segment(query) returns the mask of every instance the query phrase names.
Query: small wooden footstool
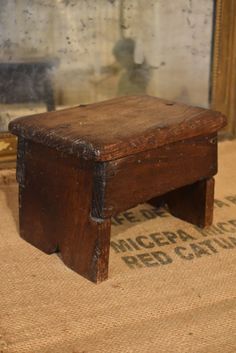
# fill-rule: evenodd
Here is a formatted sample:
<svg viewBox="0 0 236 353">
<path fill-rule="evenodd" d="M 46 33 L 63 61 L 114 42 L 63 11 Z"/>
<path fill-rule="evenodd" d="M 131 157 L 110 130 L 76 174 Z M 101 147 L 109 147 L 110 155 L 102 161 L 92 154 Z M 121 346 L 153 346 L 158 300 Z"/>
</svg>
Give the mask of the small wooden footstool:
<svg viewBox="0 0 236 353">
<path fill-rule="evenodd" d="M 72 269 L 93 282 L 100 282 L 108 278 L 108 269 L 111 217 L 142 202 L 150 200 L 157 205 L 164 201 L 175 216 L 202 227 L 212 224 L 214 185 L 213 177 L 217 172 L 217 131 L 227 123 L 225 117 L 220 113 L 198 107 L 194 107 L 148 96 L 131 96 L 118 98 L 99 103 L 84 105 L 69 109 L 20 118 L 11 122 L 9 126 L 10 131 L 18 136 L 17 178 L 19 187 L 20 234 L 27 241 L 47 253 L 60 252 L 63 262 Z"/>
</svg>

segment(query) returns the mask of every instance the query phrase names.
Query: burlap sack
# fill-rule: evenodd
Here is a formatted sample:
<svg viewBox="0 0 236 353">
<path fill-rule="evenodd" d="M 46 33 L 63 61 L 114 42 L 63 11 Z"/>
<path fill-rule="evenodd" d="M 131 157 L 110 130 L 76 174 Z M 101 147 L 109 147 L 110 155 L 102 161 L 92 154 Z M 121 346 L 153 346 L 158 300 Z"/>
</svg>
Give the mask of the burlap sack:
<svg viewBox="0 0 236 353">
<path fill-rule="evenodd" d="M 216 195 L 214 225 L 209 229 L 203 231 L 171 216 L 164 210 L 157 210 L 146 204 L 122 214 L 113 221 L 109 280 L 99 285 L 95 285 L 73 272 L 64 265 L 57 254 L 47 255 L 34 248 L 19 237 L 17 222 L 17 186 L 12 183 L 3 186 L 3 177 L 0 195 L 0 352 L 17 353 L 137 353 L 182 353 L 186 352 L 217 353 L 236 353 L 236 173 L 236 142 L 226 142 L 220 144 L 219 174 L 216 178 Z"/>
</svg>

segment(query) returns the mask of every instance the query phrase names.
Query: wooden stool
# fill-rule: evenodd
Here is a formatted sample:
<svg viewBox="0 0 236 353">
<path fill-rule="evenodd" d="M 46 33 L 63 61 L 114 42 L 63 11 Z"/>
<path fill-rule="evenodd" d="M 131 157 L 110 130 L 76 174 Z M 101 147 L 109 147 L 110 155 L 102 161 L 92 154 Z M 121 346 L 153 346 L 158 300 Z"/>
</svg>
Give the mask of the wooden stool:
<svg viewBox="0 0 236 353">
<path fill-rule="evenodd" d="M 135 96 L 118 98 L 107 101 L 49 113 L 45 113 L 17 119 L 11 122 L 9 126 L 11 132 L 19 136 L 18 143 L 17 178 L 19 186 L 20 233 L 23 238 L 46 253 L 61 252 L 62 261 L 72 269 L 93 282 L 100 282 L 108 278 L 108 269 L 111 217 L 142 202 L 151 200 L 156 205 L 163 201 L 167 203 L 171 212 L 177 217 L 202 227 L 212 224 L 214 185 L 213 177 L 217 171 L 217 131 L 227 123 L 225 117 L 220 113 L 198 107 L 194 107 L 148 96 Z"/>
</svg>

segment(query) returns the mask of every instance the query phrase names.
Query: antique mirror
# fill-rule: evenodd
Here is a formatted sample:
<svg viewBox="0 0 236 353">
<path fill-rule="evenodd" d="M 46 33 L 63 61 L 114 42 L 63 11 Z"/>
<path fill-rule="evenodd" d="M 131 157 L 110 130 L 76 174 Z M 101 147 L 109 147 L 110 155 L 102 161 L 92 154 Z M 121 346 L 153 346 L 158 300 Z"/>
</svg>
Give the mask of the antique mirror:
<svg viewBox="0 0 236 353">
<path fill-rule="evenodd" d="M 75 105 L 100 101 L 121 95 L 147 94 L 204 107 L 212 107 L 227 114 L 229 118 L 229 124 L 225 133 L 228 136 L 235 134 L 235 24 L 236 6 L 233 0 L 180 0 L 176 2 L 169 0 L 49 0 L 0 0 L 0 161 L 3 168 L 16 158 L 16 139 L 7 132 L 9 121 L 17 117 L 47 111 L 56 110 Z"/>
</svg>

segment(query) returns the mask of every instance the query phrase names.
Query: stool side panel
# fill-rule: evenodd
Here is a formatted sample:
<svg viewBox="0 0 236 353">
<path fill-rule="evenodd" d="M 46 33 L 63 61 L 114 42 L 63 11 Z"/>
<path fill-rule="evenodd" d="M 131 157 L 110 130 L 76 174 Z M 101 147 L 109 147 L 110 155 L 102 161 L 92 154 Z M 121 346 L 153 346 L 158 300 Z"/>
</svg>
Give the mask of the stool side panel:
<svg viewBox="0 0 236 353">
<path fill-rule="evenodd" d="M 217 173 L 217 139 L 215 134 L 186 140 L 178 142 L 145 152 L 108 162 L 106 170 L 106 184 L 102 216 L 107 217 L 118 213 L 157 196 L 162 195 L 170 191 L 195 182 L 202 179 L 211 177 Z"/>
<path fill-rule="evenodd" d="M 63 233 L 65 226 L 65 216 L 71 201 L 71 196 L 76 194 L 76 185 L 78 181 L 78 160 L 69 158 L 59 154 L 55 151 L 44 146 L 27 140 L 25 143 L 27 147 L 24 154 L 24 170 L 25 168 L 24 185 L 19 181 L 21 188 L 21 211 L 20 215 L 24 220 L 21 230 L 27 229 L 24 233 L 29 235 L 32 241 L 32 237 L 39 238 L 45 236 L 41 233 L 47 232 L 47 239 L 53 238 L 54 248 L 58 247 L 61 233 Z M 76 210 L 71 206 L 71 217 Z M 39 231 L 37 235 L 37 226 Z M 27 230 L 29 227 L 31 230 Z"/>
<path fill-rule="evenodd" d="M 52 253 L 60 251 L 63 262 L 69 267 L 87 278 L 95 282 L 101 281 L 107 278 L 109 250 L 110 220 L 98 223 L 90 218 L 92 200 L 93 180 L 93 162 L 84 161 L 58 152 L 45 146 L 30 141 L 26 141 L 25 145 L 24 160 L 24 184 L 19 178 L 20 190 L 20 234 L 24 239 L 43 251 L 47 253 Z"/>
</svg>

